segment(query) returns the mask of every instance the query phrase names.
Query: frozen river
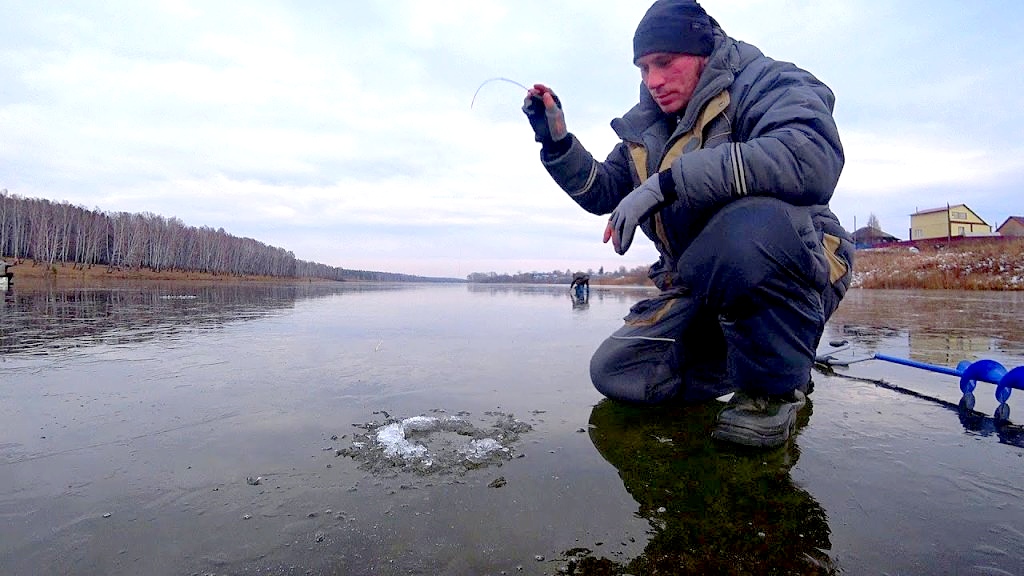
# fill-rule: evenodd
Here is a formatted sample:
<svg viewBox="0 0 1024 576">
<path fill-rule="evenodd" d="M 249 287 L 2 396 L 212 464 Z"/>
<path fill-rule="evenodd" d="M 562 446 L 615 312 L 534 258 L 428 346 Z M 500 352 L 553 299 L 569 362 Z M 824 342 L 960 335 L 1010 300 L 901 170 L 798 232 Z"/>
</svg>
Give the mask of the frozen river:
<svg viewBox="0 0 1024 576">
<path fill-rule="evenodd" d="M 769 452 L 745 453 L 714 443 L 707 437 L 717 406 L 637 409 L 604 402 L 588 382 L 589 356 L 646 290 L 593 288 L 587 306 L 574 306 L 564 286 L 412 285 L 390 286 L 165 285 L 109 289 L 16 289 L 5 293 L 0 318 L 0 574 L 557 574 L 672 573 L 765 572 L 875 574 L 1023 574 L 1024 570 L 1024 436 L 1018 426 L 993 422 L 995 386 L 978 384 L 976 414 L 958 413 L 958 378 L 875 360 L 815 373 L 810 413 L 790 447 Z M 836 357 L 857 359 L 877 352 L 942 366 L 986 358 L 1010 368 L 1024 364 L 1024 293 L 856 291 L 841 306 L 822 341 L 848 340 Z M 1024 391 L 1009 399 L 1011 421 L 1024 422 Z"/>
</svg>

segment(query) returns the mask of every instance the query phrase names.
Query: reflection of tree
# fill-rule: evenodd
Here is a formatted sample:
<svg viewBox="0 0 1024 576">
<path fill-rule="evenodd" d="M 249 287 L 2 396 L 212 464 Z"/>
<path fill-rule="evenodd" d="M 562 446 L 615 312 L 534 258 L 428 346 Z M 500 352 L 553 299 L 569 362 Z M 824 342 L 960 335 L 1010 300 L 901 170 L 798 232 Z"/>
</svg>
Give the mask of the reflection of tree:
<svg viewBox="0 0 1024 576">
<path fill-rule="evenodd" d="M 266 316 L 281 310 L 292 308 L 297 300 L 336 293 L 310 284 L 240 284 L 219 283 L 205 286 L 185 285 L 178 287 L 163 286 L 151 289 L 91 289 L 71 288 L 40 291 L 17 291 L 4 300 L 0 315 L 0 353 L 34 351 L 54 346 L 77 346 L 90 343 L 121 344 L 148 340 L 156 336 L 191 329 L 216 328 L 227 323 Z"/>
<path fill-rule="evenodd" d="M 1000 292 L 931 290 L 851 290 L 831 318 L 830 325 L 841 330 L 874 333 L 889 331 L 929 334 L 953 333 L 965 337 L 991 338 L 996 348 L 1010 342 L 1016 348 L 1024 339 L 1024 324 L 1018 321 L 1024 311 L 1024 298 L 1018 293 Z"/>
<path fill-rule="evenodd" d="M 939 332 L 911 331 L 908 335 L 908 343 L 911 359 L 921 362 L 953 367 L 962 360 L 982 358 L 993 350 L 994 338 L 989 336 L 972 336 L 961 333 L 946 331 Z"/>
<path fill-rule="evenodd" d="M 708 436 L 718 409 L 716 404 L 656 408 L 636 407 L 605 400 L 592 410 L 590 436 L 601 455 L 618 470 L 626 489 L 639 504 L 639 514 L 650 522 L 653 534 L 643 553 L 623 566 L 605 558 L 584 557 L 573 566 L 576 574 L 830 574 L 838 572 L 824 551 L 831 548 L 826 513 L 811 495 L 793 484 L 788 472 L 799 455 L 795 443 L 772 451 L 739 451 L 713 442 Z M 810 404 L 801 417 L 801 427 L 810 413 Z"/>
</svg>

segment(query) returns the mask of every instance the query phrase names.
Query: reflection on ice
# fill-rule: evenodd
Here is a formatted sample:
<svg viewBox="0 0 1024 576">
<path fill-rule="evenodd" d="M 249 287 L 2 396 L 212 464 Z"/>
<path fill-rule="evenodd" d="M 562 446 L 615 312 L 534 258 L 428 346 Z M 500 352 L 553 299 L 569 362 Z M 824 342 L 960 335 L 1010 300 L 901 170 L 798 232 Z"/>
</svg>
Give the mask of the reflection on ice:
<svg viewBox="0 0 1024 576">
<path fill-rule="evenodd" d="M 293 308 L 297 300 L 335 293 L 333 285 L 273 284 L 224 284 L 202 286 L 169 284 L 155 288 L 137 289 L 129 287 L 89 288 L 73 287 L 31 291 L 21 290 L 6 297 L 0 310 L 0 354 L 24 353 L 46 355 L 65 350 L 91 346 L 131 344 L 200 330 L 215 329 L 228 323 L 266 317 Z"/>
</svg>

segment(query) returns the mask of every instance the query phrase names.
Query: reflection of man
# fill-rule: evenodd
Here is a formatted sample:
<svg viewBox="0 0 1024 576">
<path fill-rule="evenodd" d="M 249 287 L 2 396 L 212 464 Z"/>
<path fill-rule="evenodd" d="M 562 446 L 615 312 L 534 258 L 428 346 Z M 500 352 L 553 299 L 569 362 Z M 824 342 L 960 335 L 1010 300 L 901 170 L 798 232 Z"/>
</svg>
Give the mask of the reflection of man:
<svg viewBox="0 0 1024 576">
<path fill-rule="evenodd" d="M 788 472 L 798 457 L 797 447 L 792 444 L 770 451 L 723 452 L 705 432 L 715 419 L 719 407 L 709 404 L 642 408 L 604 399 L 593 409 L 590 419 L 590 438 L 601 455 L 617 469 L 626 489 L 639 504 L 639 514 L 651 522 L 653 535 L 641 556 L 620 567 L 622 572 L 641 574 L 829 574 L 838 572 L 825 552 L 831 548 L 829 527 L 824 509 L 809 494 L 793 484 Z M 580 573 L 587 574 L 587 562 L 607 564 L 608 560 L 583 559 Z M 800 423 L 807 423 L 804 413 Z"/>
</svg>

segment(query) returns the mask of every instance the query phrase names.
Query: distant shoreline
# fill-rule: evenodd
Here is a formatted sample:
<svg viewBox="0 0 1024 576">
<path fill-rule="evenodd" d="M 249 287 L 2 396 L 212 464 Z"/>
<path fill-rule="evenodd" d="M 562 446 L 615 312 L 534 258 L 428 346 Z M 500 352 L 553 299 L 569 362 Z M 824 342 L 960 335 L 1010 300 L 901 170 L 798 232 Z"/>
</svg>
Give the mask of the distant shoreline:
<svg viewBox="0 0 1024 576">
<path fill-rule="evenodd" d="M 339 281 L 316 278 L 262 276 L 218 274 L 193 271 L 184 271 L 168 270 L 158 271 L 146 268 L 133 269 L 113 268 L 103 265 L 83 266 L 70 263 L 58 263 L 50 265 L 24 260 L 9 269 L 13 274 L 13 284 L 17 286 L 26 284 L 37 285 L 52 281 L 78 283 L 102 284 L 129 281 L 154 282 L 244 282 L 267 283 L 335 283 Z"/>
<path fill-rule="evenodd" d="M 901 245 L 885 246 L 857 251 L 852 287 L 867 289 L 930 289 L 1024 291 L 1024 238 L 997 241 L 978 241 L 910 247 Z M 359 282 L 351 280 L 333 280 L 315 278 L 237 275 L 171 270 L 156 271 L 148 268 L 112 268 L 105 265 L 82 266 L 71 263 L 47 265 L 25 260 L 12 268 L 14 285 L 38 285 L 52 281 L 99 285 L 129 281 L 144 282 L 188 282 L 315 283 Z M 644 276 L 630 274 L 625 276 L 591 276 L 590 283 L 595 286 L 619 286 L 623 285 L 652 286 L 651 281 Z"/>
</svg>

